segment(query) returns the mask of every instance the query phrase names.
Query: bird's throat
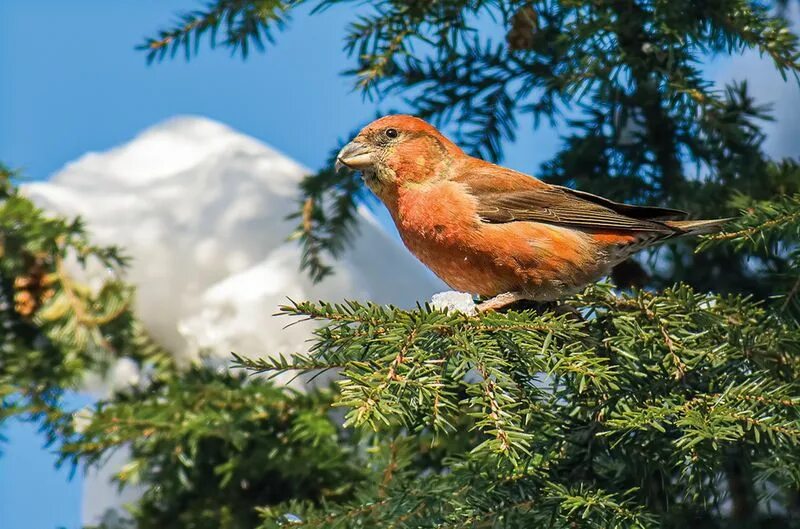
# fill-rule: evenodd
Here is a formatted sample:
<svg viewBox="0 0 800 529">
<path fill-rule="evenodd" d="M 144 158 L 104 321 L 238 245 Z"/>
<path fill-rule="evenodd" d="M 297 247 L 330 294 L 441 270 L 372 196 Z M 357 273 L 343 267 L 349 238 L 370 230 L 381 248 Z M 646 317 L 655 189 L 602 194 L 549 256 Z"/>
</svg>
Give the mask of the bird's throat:
<svg viewBox="0 0 800 529">
<path fill-rule="evenodd" d="M 387 195 L 395 186 L 395 173 L 390 169 L 382 167 L 372 167 L 362 171 L 362 178 L 369 189 L 383 201 L 386 202 Z"/>
</svg>

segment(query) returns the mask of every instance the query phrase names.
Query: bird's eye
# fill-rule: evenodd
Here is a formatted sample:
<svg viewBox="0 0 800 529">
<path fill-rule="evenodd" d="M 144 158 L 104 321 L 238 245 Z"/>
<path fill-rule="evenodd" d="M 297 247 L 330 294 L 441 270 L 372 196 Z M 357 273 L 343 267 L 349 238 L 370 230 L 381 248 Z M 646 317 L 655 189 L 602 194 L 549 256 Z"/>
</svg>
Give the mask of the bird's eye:
<svg viewBox="0 0 800 529">
<path fill-rule="evenodd" d="M 396 129 L 390 128 L 385 131 L 386 136 L 390 138 L 395 138 L 398 136 L 398 132 Z"/>
</svg>

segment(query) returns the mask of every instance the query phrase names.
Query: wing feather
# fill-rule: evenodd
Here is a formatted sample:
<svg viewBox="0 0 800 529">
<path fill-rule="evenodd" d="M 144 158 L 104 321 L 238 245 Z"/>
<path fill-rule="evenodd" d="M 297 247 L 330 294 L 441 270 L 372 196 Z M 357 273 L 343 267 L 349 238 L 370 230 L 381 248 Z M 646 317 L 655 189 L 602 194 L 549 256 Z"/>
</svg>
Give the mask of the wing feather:
<svg viewBox="0 0 800 529">
<path fill-rule="evenodd" d="M 573 195 L 579 198 L 598 204 L 630 217 L 661 221 L 668 220 L 683 220 L 688 217 L 688 213 L 681 210 L 651 206 L 632 205 L 616 202 L 594 194 L 561 186 L 551 186 Z"/>
<path fill-rule="evenodd" d="M 473 193 L 478 202 L 478 214 L 483 221 L 489 223 L 505 223 L 523 221 L 533 221 L 597 230 L 610 229 L 628 231 L 658 232 L 668 234 L 677 231 L 660 221 L 676 218 L 685 218 L 683 212 L 675 210 L 618 204 L 600 197 L 555 186 L 545 188 Z"/>
<path fill-rule="evenodd" d="M 483 221 L 489 223 L 504 223 L 524 221 L 532 221 L 597 230 L 617 230 L 635 232 L 647 232 L 667 235 L 681 233 L 679 229 L 669 226 L 665 221 L 685 219 L 688 215 L 683 211 L 657 207 L 623 204 L 589 193 L 559 186 L 550 185 L 528 175 L 474 158 L 465 158 L 463 164 L 454 168 L 455 181 L 464 185 L 477 200 L 478 214 Z"/>
</svg>

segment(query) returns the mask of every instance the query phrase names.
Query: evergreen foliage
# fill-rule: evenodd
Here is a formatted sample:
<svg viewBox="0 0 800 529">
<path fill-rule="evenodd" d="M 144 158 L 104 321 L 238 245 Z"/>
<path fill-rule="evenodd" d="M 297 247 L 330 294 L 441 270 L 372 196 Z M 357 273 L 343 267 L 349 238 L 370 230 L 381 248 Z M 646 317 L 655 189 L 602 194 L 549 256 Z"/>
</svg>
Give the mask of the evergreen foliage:
<svg viewBox="0 0 800 529">
<path fill-rule="evenodd" d="M 80 218 L 70 221 L 45 214 L 19 193 L 13 181 L 17 175 L 6 167 L 0 167 L 0 372 L 0 420 L 16 415 L 41 421 L 50 442 L 58 438 L 64 422 L 60 403 L 64 390 L 78 388 L 87 373 L 104 371 L 113 359 L 127 357 L 163 376 L 172 371 L 171 356 L 151 341 L 131 312 L 132 290 L 118 275 L 126 260 L 117 247 L 99 247 L 90 243 Z M 100 288 L 92 289 L 76 278 L 74 272 L 84 269 L 90 262 L 107 272 Z"/>
<path fill-rule="evenodd" d="M 257 351 L 239 351 L 234 364 L 247 370 L 224 372 L 202 364 L 181 370 L 146 334 L 130 308 L 133 292 L 120 275 L 126 261 L 120 249 L 93 246 L 81 223 L 47 215 L 18 193 L 14 172 L 0 167 L 0 422 L 12 416 L 36 422 L 61 452 L 61 464 L 100 465 L 113 450 L 130 449 L 130 462 L 117 477 L 122 486 L 142 486 L 143 496 L 131 509 L 131 522 L 108 521 L 107 527 L 267 528 L 276 527 L 515 528 L 800 527 L 800 162 L 768 159 L 761 126 L 769 110 L 751 98 L 744 82 L 715 91 L 697 63 L 711 55 L 757 49 L 792 81 L 800 67 L 798 40 L 772 5 L 748 0 L 444 1 L 381 1 L 366 5 L 343 1 L 214 0 L 142 44 L 149 60 L 197 53 L 204 40 L 245 56 L 274 38 L 294 9 L 310 3 L 314 15 L 341 4 L 358 5 L 345 45 L 356 63 L 350 74 L 366 95 L 407 94 L 409 110 L 454 128 L 459 143 L 494 161 L 524 120 L 559 122 L 566 131 L 562 150 L 541 168 L 539 177 L 624 200 L 678 206 L 707 217 L 737 215 L 724 232 L 703 238 L 698 247 L 679 242 L 640 260 L 640 270 L 620 269 L 612 282 L 596 285 L 554 307 L 476 315 L 440 312 L 424 304 L 410 311 L 355 301 L 339 305 L 301 301 L 282 308 L 284 316 L 318 323 L 309 350 L 252 360 Z M 303 181 L 296 233 L 304 248 L 303 266 L 316 280 L 336 271 L 334 261 L 356 229 L 355 204 L 369 198 L 359 179 L 328 167 Z M 145 385 L 120 390 L 87 410 L 66 410 L 60 396 L 120 357 L 132 359 L 148 374 Z M 269 377 L 288 373 L 308 380 L 330 371 L 337 375 L 334 385 L 300 394 L 271 382 Z M 87 278 L 96 268 L 106 271 L 100 288 L 89 288 Z M 502 38 L 491 38 L 485 20 L 493 20 Z"/>
<path fill-rule="evenodd" d="M 113 401 L 100 403 L 89 413 L 84 413 L 73 427 L 62 448 L 63 458 L 73 463 L 93 464 L 101 461 L 109 452 L 127 445 L 132 459 L 121 471 L 119 477 L 124 484 L 148 484 L 141 501 L 132 509 L 138 528 L 182 527 L 257 527 L 259 518 L 255 507 L 291 501 L 310 500 L 336 502 L 351 499 L 355 488 L 367 474 L 359 453 L 359 436 L 341 428 L 330 412 L 330 392 L 300 394 L 281 389 L 256 378 L 246 383 L 245 378 L 202 368 L 194 368 L 175 379 L 119 394 Z"/>
<path fill-rule="evenodd" d="M 398 468 L 390 495 L 365 495 L 339 509 L 294 508 L 310 527 L 445 527 L 482 526 L 521 527 L 585 525 L 589 527 L 722 526 L 730 515 L 727 499 L 752 522 L 771 523 L 768 512 L 752 513 L 755 505 L 783 513 L 794 508 L 800 467 L 798 444 L 800 433 L 800 386 L 797 382 L 800 354 L 795 325 L 743 297 L 701 294 L 682 284 L 657 294 L 642 292 L 620 294 L 601 284 L 568 302 L 583 315 L 527 312 L 470 316 L 421 309 L 410 312 L 353 303 L 343 306 L 296 304 L 285 311 L 329 322 L 318 331 L 310 353 L 242 363 L 261 372 L 341 368 L 340 393 L 335 403 L 348 409 L 345 424 L 404 439 L 429 434 L 446 447 L 454 438 L 465 444 L 457 450 L 449 446 L 445 472 L 437 472 L 409 458 L 392 463 Z M 741 473 L 749 480 L 743 492 L 733 486 Z"/>
</svg>

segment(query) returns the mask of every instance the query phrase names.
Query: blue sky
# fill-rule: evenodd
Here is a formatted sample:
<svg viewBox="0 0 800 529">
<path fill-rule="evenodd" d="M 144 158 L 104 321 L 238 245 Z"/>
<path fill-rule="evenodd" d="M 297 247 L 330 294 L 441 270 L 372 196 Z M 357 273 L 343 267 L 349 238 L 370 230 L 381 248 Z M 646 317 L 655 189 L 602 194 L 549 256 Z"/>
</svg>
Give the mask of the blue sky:
<svg viewBox="0 0 800 529">
<path fill-rule="evenodd" d="M 311 18 L 304 9 L 295 14 L 288 30 L 278 36 L 277 45 L 244 61 L 223 50 L 202 50 L 200 56 L 188 63 L 181 59 L 147 67 L 143 54 L 133 48 L 173 18 L 173 13 L 199 5 L 196 0 L 117 0 L 109 3 L 98 0 L 5 0 L 0 3 L 0 66 L 4 75 L 0 88 L 0 159 L 25 169 L 29 177 L 45 178 L 63 164 L 90 150 L 103 150 L 131 138 L 137 131 L 175 114 L 201 114 L 224 122 L 264 141 L 310 167 L 319 167 L 336 139 L 375 116 L 376 111 L 403 107 L 399 99 L 380 102 L 365 101 L 340 72 L 351 66 L 341 47 L 345 24 L 352 19 L 350 10 L 336 7 Z M 538 156 L 527 149 L 514 150 L 508 162 L 532 168 L 556 147 L 552 133 L 540 133 Z"/>
<path fill-rule="evenodd" d="M 196 114 L 211 117 L 264 141 L 307 166 L 318 168 L 337 139 L 379 112 L 402 107 L 400 100 L 366 101 L 352 89 L 352 81 L 339 74 L 351 65 L 341 48 L 345 24 L 353 18 L 349 8 L 335 8 L 315 17 L 306 16 L 307 10 L 296 13 L 287 31 L 279 35 L 277 45 L 244 61 L 225 52 L 204 50 L 190 64 L 180 60 L 147 66 L 143 54 L 133 47 L 172 19 L 175 12 L 197 6 L 197 0 L 1 0 L 0 11 L 0 160 L 14 167 L 21 167 L 30 178 L 43 179 L 86 152 L 104 150 L 131 138 L 142 129 L 176 114 Z M 42 438 L 28 425 L 12 424 L 1 431 L 9 440 L 0 447 L 0 525 L 3 529 L 76 528 L 80 526 L 80 475 L 68 482 L 66 470 L 54 471 L 52 449 L 42 447 Z M 796 155 L 800 102 L 796 85 L 778 83 L 770 68 L 753 57 L 715 63 L 710 69 L 717 79 L 752 77 L 758 95 L 779 101 L 780 129 L 774 129 L 773 152 Z M 531 131 L 529 121 L 522 119 L 519 141 L 507 149 L 506 164 L 527 172 L 532 172 L 558 148 L 558 134 L 551 130 Z"/>
</svg>

